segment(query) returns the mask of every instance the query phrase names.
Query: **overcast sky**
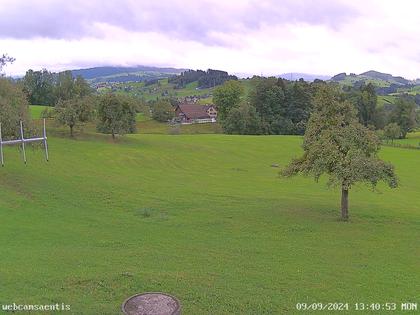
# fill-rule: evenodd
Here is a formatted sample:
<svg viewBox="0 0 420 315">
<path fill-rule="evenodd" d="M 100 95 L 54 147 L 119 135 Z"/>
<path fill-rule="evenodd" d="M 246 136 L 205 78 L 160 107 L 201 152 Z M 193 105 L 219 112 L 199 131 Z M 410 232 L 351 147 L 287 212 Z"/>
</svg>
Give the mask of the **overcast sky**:
<svg viewBox="0 0 420 315">
<path fill-rule="evenodd" d="M 290 72 L 299 72 L 332 75 L 342 72 L 363 72 L 371 69 L 403 76 L 412 79 L 420 77 L 420 0 L 354 0 L 350 1 L 330 0 L 179 0 L 166 1 L 134 0 L 0 0 L 0 54 L 7 53 L 16 58 L 16 62 L 5 69 L 7 74 L 15 75 L 24 73 L 28 68 L 37 69 L 46 68 L 52 71 L 106 65 L 148 65 L 200 69 L 221 69 L 237 73 L 249 73 L 269 75 Z"/>
</svg>

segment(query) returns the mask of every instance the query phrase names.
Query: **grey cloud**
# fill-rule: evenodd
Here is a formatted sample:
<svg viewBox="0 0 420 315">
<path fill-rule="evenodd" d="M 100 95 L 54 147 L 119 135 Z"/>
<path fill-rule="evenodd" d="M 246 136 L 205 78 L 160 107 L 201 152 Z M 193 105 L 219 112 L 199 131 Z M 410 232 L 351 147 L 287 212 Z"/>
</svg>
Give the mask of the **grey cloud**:
<svg viewBox="0 0 420 315">
<path fill-rule="evenodd" d="M 100 37 L 94 27 L 94 23 L 105 23 L 132 32 L 151 32 L 164 33 L 185 40 L 191 40 L 208 44 L 223 44 L 212 36 L 212 32 L 228 33 L 235 32 L 244 32 L 257 29 L 264 25 L 279 25 L 299 23 L 305 23 L 317 25 L 325 25 L 331 28 L 336 29 L 359 14 L 354 8 L 349 7 L 343 2 L 335 2 L 319 0 L 285 0 L 281 1 L 269 0 L 261 1 L 252 0 L 238 2 L 238 6 L 225 6 L 223 1 L 218 2 L 210 1 L 136 1 L 132 0 L 122 1 L 82 1 L 78 0 L 68 1 L 49 1 L 45 2 L 29 1 L 14 1 L 0 8 L 0 38 L 8 38 L 27 39 L 37 37 L 43 37 L 55 39 L 78 39 L 89 36 Z"/>
</svg>

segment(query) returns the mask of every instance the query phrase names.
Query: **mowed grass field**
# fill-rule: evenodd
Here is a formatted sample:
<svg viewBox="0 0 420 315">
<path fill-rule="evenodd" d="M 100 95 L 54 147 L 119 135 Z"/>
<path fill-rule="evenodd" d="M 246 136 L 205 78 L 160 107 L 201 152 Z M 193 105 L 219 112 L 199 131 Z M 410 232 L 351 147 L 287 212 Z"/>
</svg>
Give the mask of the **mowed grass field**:
<svg viewBox="0 0 420 315">
<path fill-rule="evenodd" d="M 408 134 L 407 135 L 406 139 L 400 139 L 394 140 L 394 143 L 398 145 L 398 144 L 403 145 L 410 145 L 416 147 L 420 147 L 420 131 L 416 131 Z"/>
<path fill-rule="evenodd" d="M 40 105 L 31 105 L 30 108 L 30 114 L 32 119 L 40 119 L 41 117 L 42 112 L 47 108 L 51 108 L 52 109 L 53 107 L 46 106 Z"/>
<path fill-rule="evenodd" d="M 293 156 L 300 154 L 301 137 L 288 136 L 166 135 L 139 134 L 126 136 L 114 142 L 106 135 L 88 134 L 75 139 L 50 137 L 50 163 L 43 162 L 42 150 L 28 150 L 28 165 L 24 166 L 16 148 L 7 148 L 5 153 L 6 167 L 0 170 L 0 303 L 37 304 L 62 303 L 71 305 L 71 314 L 119 314 L 120 306 L 125 298 L 139 292 L 164 291 L 180 298 L 184 314 L 296 314 L 295 305 L 300 302 L 349 302 L 350 310 L 346 314 L 370 313 L 354 311 L 353 303 L 418 302 L 420 287 L 420 168 L 420 151 L 387 147 L 380 152 L 383 158 L 394 163 L 401 182 L 400 188 L 392 190 L 380 185 L 378 193 L 361 186 L 350 191 L 350 223 L 339 222 L 339 192 L 307 178 L 281 179 L 272 164 L 286 165 Z"/>
</svg>

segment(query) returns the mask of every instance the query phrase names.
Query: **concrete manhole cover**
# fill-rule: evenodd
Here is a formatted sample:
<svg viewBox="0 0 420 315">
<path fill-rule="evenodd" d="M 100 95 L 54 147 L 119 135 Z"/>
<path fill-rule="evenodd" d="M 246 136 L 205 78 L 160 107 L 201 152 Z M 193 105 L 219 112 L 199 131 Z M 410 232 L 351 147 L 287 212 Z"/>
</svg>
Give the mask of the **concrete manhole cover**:
<svg viewBox="0 0 420 315">
<path fill-rule="evenodd" d="M 181 315 L 181 307 L 179 301 L 174 297 L 170 295 L 163 293 L 153 292 L 148 293 L 144 293 L 135 295 L 127 299 L 122 305 L 122 310 L 124 314 L 129 315 Z"/>
</svg>

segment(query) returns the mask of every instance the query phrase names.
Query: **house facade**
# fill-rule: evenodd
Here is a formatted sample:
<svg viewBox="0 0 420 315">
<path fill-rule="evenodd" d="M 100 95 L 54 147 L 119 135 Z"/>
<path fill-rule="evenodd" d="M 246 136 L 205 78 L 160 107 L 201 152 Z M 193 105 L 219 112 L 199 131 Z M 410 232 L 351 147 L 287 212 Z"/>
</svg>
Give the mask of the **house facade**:
<svg viewBox="0 0 420 315">
<path fill-rule="evenodd" d="M 189 104 L 181 104 L 176 107 L 175 112 L 176 120 L 183 124 L 204 123 L 213 123 L 217 121 L 217 108 L 212 104 L 205 105 Z"/>
</svg>

